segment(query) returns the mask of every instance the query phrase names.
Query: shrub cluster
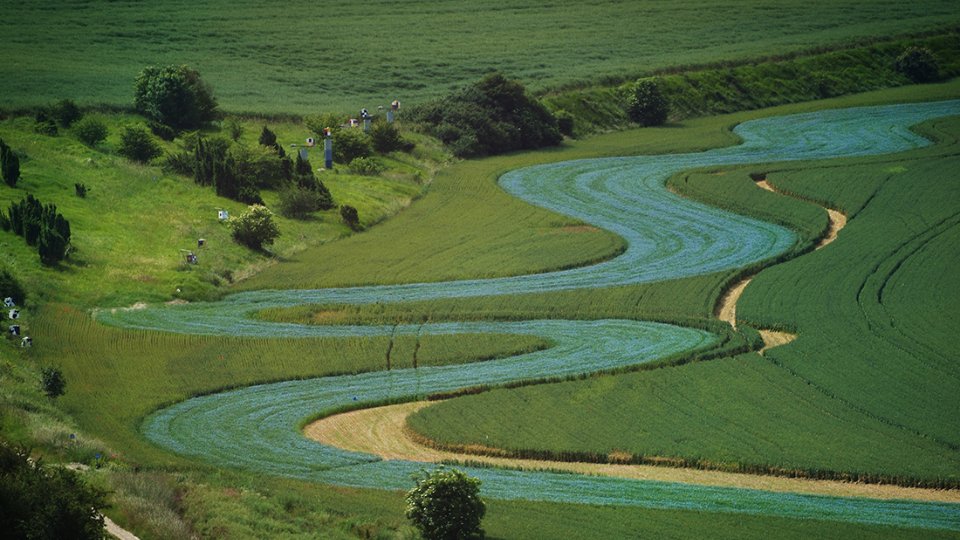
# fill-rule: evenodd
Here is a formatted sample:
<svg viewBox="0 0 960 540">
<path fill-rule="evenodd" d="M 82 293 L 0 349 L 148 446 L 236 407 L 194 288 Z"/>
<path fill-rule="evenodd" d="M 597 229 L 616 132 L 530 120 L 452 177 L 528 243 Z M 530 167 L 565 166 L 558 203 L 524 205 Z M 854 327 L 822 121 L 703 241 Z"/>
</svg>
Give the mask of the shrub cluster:
<svg viewBox="0 0 960 540">
<path fill-rule="evenodd" d="M 451 95 L 416 108 L 410 113 L 413 119 L 425 124 L 430 133 L 440 139 L 457 155 L 462 157 L 498 154 L 521 149 L 531 149 L 558 144 L 563 140 L 555 117 L 539 102 L 526 94 L 523 86 L 517 81 L 509 80 L 500 73 L 492 73 L 480 81 Z"/>
<path fill-rule="evenodd" d="M 147 130 L 139 126 L 126 126 L 121 134 L 121 141 L 118 149 L 118 153 L 130 160 L 140 163 L 146 163 L 161 155 L 162 151 L 159 145 Z"/>
<path fill-rule="evenodd" d="M 45 265 L 53 265 L 65 258 L 70 241 L 71 233 L 69 222 L 58 212 L 54 204 L 42 205 L 39 200 L 29 194 L 18 203 L 11 204 L 7 215 L 0 215 L 0 225 L 5 230 L 11 231 L 24 238 L 28 246 L 37 246 L 41 262 Z"/>
<path fill-rule="evenodd" d="M 639 79 L 633 86 L 630 92 L 627 111 L 631 120 L 645 126 L 655 126 L 662 125 L 666 122 L 669 111 L 669 104 L 661 89 L 661 82 L 657 79 Z"/>
<path fill-rule="evenodd" d="M 360 226 L 358 211 L 354 207 L 347 205 L 340 206 L 340 214 L 343 221 L 354 231 L 359 230 Z"/>
<path fill-rule="evenodd" d="M 406 495 L 406 515 L 426 540 L 467 539 L 484 537 L 481 521 L 486 511 L 486 506 L 480 495 L 480 480 L 469 476 L 457 469 L 446 470 L 442 468 L 431 472 L 421 471 L 420 475 L 415 476 L 415 486 Z"/>
<path fill-rule="evenodd" d="M 149 66 L 137 76 L 134 86 L 134 105 L 136 110 L 151 120 L 168 127 L 175 131 L 200 128 L 204 123 L 214 120 L 218 117 L 218 106 L 210 86 L 202 80 L 198 72 L 185 65 Z"/>
<path fill-rule="evenodd" d="M 7 185 L 11 187 L 15 186 L 20 177 L 20 167 L 19 156 L 0 138 L 0 174 Z"/>
<path fill-rule="evenodd" d="M 72 129 L 76 137 L 87 146 L 94 147 L 106 139 L 108 132 L 106 124 L 100 119 L 92 117 L 86 117 L 74 124 Z"/>
<path fill-rule="evenodd" d="M 386 170 L 386 166 L 380 159 L 372 157 L 359 157 L 352 160 L 349 165 L 349 170 L 355 174 L 373 176 L 378 175 Z"/>
<path fill-rule="evenodd" d="M 272 244 L 280 234 L 279 228 L 273 220 L 273 215 L 271 211 L 262 205 L 256 204 L 250 206 L 247 211 L 239 216 L 229 220 L 229 224 L 233 237 L 236 241 L 253 249 L 260 250 L 265 245 Z"/>
</svg>

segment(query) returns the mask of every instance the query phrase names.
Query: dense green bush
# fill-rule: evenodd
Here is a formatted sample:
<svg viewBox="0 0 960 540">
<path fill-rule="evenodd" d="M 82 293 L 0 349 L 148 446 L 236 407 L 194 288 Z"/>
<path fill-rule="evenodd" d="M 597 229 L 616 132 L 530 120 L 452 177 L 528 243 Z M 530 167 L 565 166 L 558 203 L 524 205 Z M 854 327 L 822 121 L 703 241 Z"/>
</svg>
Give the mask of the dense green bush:
<svg viewBox="0 0 960 540">
<path fill-rule="evenodd" d="M 106 493 L 85 483 L 76 472 L 60 467 L 49 468 L 44 466 L 41 460 L 31 460 L 29 450 L 13 448 L 0 442 L 0 529 L 7 538 L 34 539 L 105 539 L 104 519 L 99 511 L 107 506 Z"/>
<path fill-rule="evenodd" d="M 20 165 L 19 156 L 0 138 L 0 174 L 2 174 L 3 179 L 6 184 L 11 187 L 15 186 L 20 177 Z"/>
<path fill-rule="evenodd" d="M 46 265 L 53 265 L 65 258 L 67 250 L 70 244 L 71 232 L 69 223 L 58 211 L 54 204 L 43 205 L 31 193 L 19 202 L 11 204 L 5 221 L 9 222 L 10 230 L 16 234 L 23 237 L 28 246 L 38 246 L 41 262 Z"/>
<path fill-rule="evenodd" d="M 141 163 L 146 163 L 161 155 L 162 151 L 159 145 L 153 138 L 147 130 L 139 126 L 126 126 L 121 134 L 121 140 L 118 149 L 118 153 L 128 159 Z"/>
<path fill-rule="evenodd" d="M 274 147 L 277 143 L 277 138 L 274 132 L 273 132 L 265 125 L 264 125 L 258 140 L 259 144 L 263 146 Z"/>
<path fill-rule="evenodd" d="M 339 130 L 345 124 L 347 119 L 345 116 L 331 113 L 309 115 L 304 118 L 304 123 L 309 130 L 319 139 L 324 138 L 324 130 L 328 128 L 334 133 Z"/>
<path fill-rule="evenodd" d="M 481 481 L 455 469 L 446 470 L 441 468 L 431 472 L 422 471 L 415 479 L 416 485 L 406 495 L 406 515 L 420 532 L 424 540 L 441 540 L 483 538 L 484 533 L 480 525 L 486 509 L 485 504 L 479 494 Z"/>
<path fill-rule="evenodd" d="M 934 82 L 940 78 L 939 70 L 939 66 L 935 57 L 929 48 L 912 46 L 908 48 L 901 54 L 897 57 L 895 66 L 897 71 L 904 74 L 912 81 L 918 83 Z"/>
<path fill-rule="evenodd" d="M 399 130 L 395 124 L 381 121 L 377 121 L 372 124 L 370 128 L 369 135 L 372 145 L 375 151 L 381 154 L 386 154 L 390 152 L 407 149 L 409 145 L 401 136 Z"/>
<path fill-rule="evenodd" d="M 360 157 L 370 157 L 373 153 L 373 147 L 369 136 L 358 128 L 347 128 L 333 131 L 333 158 L 338 163 L 347 164 Z"/>
<path fill-rule="evenodd" d="M 274 221 L 272 212 L 264 206 L 256 204 L 251 206 L 242 215 L 229 219 L 229 224 L 233 238 L 238 242 L 253 249 L 260 250 L 265 245 L 271 245 L 280 234 L 279 228 Z"/>
<path fill-rule="evenodd" d="M 314 189 L 305 188 L 293 183 L 291 183 L 279 192 L 279 210 L 280 214 L 286 217 L 297 219 L 303 219 L 309 216 L 310 213 L 324 209 L 329 207 L 330 201 L 320 192 Z"/>
<path fill-rule="evenodd" d="M 669 113 L 669 104 L 660 87 L 661 83 L 658 79 L 642 79 L 633 84 L 627 110 L 630 119 L 644 126 L 657 126 L 665 123 Z"/>
<path fill-rule="evenodd" d="M 411 113 L 412 119 L 426 125 L 431 134 L 439 138 L 459 157 L 502 153 L 522 149 L 530 149 L 559 144 L 563 140 L 556 120 L 541 103 L 527 95 L 522 85 L 518 82 L 510 80 L 497 72 L 485 77 L 480 81 L 449 96 L 415 108 Z"/>
<path fill-rule="evenodd" d="M 134 107 L 148 118 L 178 131 L 185 129 L 195 129 L 218 117 L 217 102 L 209 85 L 202 80 L 198 72 L 184 65 L 148 66 L 137 76 L 134 86 Z"/>
<path fill-rule="evenodd" d="M 107 125 L 100 119 L 88 116 L 76 122 L 73 126 L 73 132 L 79 140 L 88 146 L 93 147 L 105 140 L 108 133 Z"/>
<path fill-rule="evenodd" d="M 358 157 L 351 161 L 349 165 L 350 171 L 356 174 L 373 176 L 378 175 L 386 169 L 386 165 L 379 159 L 372 157 Z"/>
</svg>

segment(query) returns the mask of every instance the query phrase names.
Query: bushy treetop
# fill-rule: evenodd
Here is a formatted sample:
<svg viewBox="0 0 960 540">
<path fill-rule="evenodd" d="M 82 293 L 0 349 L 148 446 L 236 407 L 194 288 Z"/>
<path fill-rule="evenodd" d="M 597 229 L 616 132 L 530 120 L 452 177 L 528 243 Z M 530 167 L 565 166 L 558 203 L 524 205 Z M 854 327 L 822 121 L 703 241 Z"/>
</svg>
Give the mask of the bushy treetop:
<svg viewBox="0 0 960 540">
<path fill-rule="evenodd" d="M 540 102 L 526 94 L 524 87 L 518 82 L 507 78 L 499 73 L 491 73 L 478 82 L 444 98 L 414 109 L 411 114 L 414 120 L 427 124 L 429 130 L 446 144 L 459 156 L 474 156 L 503 153 L 521 149 L 530 149 L 559 144 L 562 140 L 555 118 Z"/>
<path fill-rule="evenodd" d="M 214 120 L 218 117 L 217 102 L 209 85 L 202 80 L 198 72 L 185 65 L 175 66 L 148 66 L 137 76 L 134 87 L 134 104 L 136 109 L 150 119 L 170 127 L 176 130 L 195 129 L 207 122 Z"/>
</svg>

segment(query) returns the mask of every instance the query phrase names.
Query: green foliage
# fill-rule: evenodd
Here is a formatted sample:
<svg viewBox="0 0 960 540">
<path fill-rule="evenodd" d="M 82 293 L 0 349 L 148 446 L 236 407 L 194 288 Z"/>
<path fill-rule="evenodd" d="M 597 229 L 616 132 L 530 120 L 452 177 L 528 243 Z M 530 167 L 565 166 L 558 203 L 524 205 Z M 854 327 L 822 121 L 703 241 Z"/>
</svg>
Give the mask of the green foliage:
<svg viewBox="0 0 960 540">
<path fill-rule="evenodd" d="M 480 525 L 486 511 L 486 505 L 480 497 L 480 481 L 456 469 L 447 470 L 442 468 L 430 472 L 424 471 L 415 478 L 416 485 L 406 495 L 406 515 L 418 529 L 425 540 L 461 540 L 484 537 L 484 533 Z"/>
<path fill-rule="evenodd" d="M 256 250 L 260 250 L 263 246 L 272 244 L 280 234 L 279 228 L 273 220 L 273 215 L 271 211 L 262 205 L 251 205 L 246 212 L 237 217 L 231 218 L 229 223 L 233 238 L 240 243 Z"/>
<path fill-rule="evenodd" d="M 52 468 L 31 461 L 29 452 L 0 443 L 0 509 L 0 529 L 11 538 L 40 539 L 70 538 L 88 540 L 105 538 L 104 520 L 99 511 L 107 506 L 106 495 L 102 490 L 89 486 L 74 472 L 61 467 Z"/>
<path fill-rule="evenodd" d="M 954 33 L 943 33 L 920 39 L 886 41 L 866 46 L 852 46 L 805 55 L 773 57 L 766 61 L 745 63 L 728 63 L 700 68 L 671 70 L 659 76 L 662 91 L 670 101 L 671 117 L 679 119 L 747 110 L 864 92 L 903 85 L 909 79 L 892 68 L 905 47 L 915 44 L 928 48 L 943 61 L 943 76 L 948 77 L 960 74 L 960 42 Z M 608 85 L 594 86 L 549 94 L 542 99 L 554 110 L 565 109 L 575 116 L 579 133 L 601 132 L 628 127 L 623 111 L 629 104 L 631 87 L 614 82 Z"/>
<path fill-rule="evenodd" d="M 9 228 L 16 234 L 23 237 L 28 246 L 38 246 L 41 262 L 46 265 L 51 265 L 55 264 L 64 258 L 70 242 L 71 233 L 69 223 L 58 211 L 54 204 L 43 205 L 31 194 L 29 194 L 18 203 L 12 203 L 8 211 Z"/>
<path fill-rule="evenodd" d="M 325 136 L 325 129 L 329 128 L 333 134 L 340 130 L 343 124 L 345 124 L 347 119 L 344 115 L 331 113 L 307 115 L 303 121 L 305 126 L 320 140 Z"/>
<path fill-rule="evenodd" d="M 150 119 L 176 130 L 200 128 L 204 123 L 214 120 L 218 117 L 217 102 L 209 85 L 202 80 L 198 72 L 185 65 L 169 65 L 165 66 L 151 66 L 141 70 L 134 83 L 134 105 L 137 110 Z"/>
<path fill-rule="evenodd" d="M 644 126 L 659 126 L 666 122 L 669 112 L 669 103 L 661 89 L 661 82 L 657 79 L 640 79 L 633 85 L 628 103 L 627 111 L 630 119 Z"/>
<path fill-rule="evenodd" d="M 75 122 L 79 120 L 83 117 L 83 113 L 73 101 L 69 99 L 63 99 L 52 106 L 50 109 L 51 116 L 56 120 L 59 125 L 65 128 L 69 128 Z"/>
<path fill-rule="evenodd" d="M 163 154 L 159 144 L 155 141 L 147 130 L 140 126 L 126 126 L 121 133 L 121 140 L 117 150 L 119 154 L 130 160 L 141 163 L 146 163 Z"/>
<path fill-rule="evenodd" d="M 412 116 L 415 120 L 426 124 L 431 133 L 441 139 L 457 155 L 462 157 L 498 154 L 521 149 L 531 149 L 560 144 L 562 139 L 556 120 L 543 105 L 526 94 L 524 87 L 518 81 L 510 80 L 498 73 L 491 73 L 478 82 L 440 100 L 435 101 L 414 109 Z"/>
<path fill-rule="evenodd" d="M 297 219 L 305 219 L 313 212 L 329 208 L 331 203 L 329 198 L 326 197 L 320 192 L 315 189 L 306 188 L 294 183 L 291 183 L 279 192 L 279 210 L 280 214 L 286 217 Z"/>
<path fill-rule="evenodd" d="M 7 185 L 11 187 L 15 186 L 20 177 L 20 165 L 19 156 L 0 138 L 0 174 Z"/>
<path fill-rule="evenodd" d="M 358 128 L 346 128 L 333 131 L 333 159 L 338 163 L 347 164 L 358 158 L 371 156 L 373 153 L 373 147 L 369 136 Z"/>
<path fill-rule="evenodd" d="M 41 388 L 48 397 L 55 398 L 64 394 L 66 387 L 66 381 L 61 370 L 57 368 L 49 367 L 45 367 L 41 369 Z"/>
<path fill-rule="evenodd" d="M 399 130 L 395 124 L 382 121 L 376 121 L 372 123 L 369 131 L 369 135 L 373 148 L 377 153 L 384 154 L 399 150 L 406 149 L 409 145 L 402 137 Z"/>
<path fill-rule="evenodd" d="M 87 192 L 88 190 L 85 184 L 81 183 L 75 183 L 75 193 L 77 197 L 82 198 L 86 198 Z"/>
<path fill-rule="evenodd" d="M 88 146 L 94 147 L 105 140 L 108 134 L 108 130 L 106 125 L 101 119 L 89 116 L 80 120 L 73 125 L 73 132 L 79 140 Z"/>
<path fill-rule="evenodd" d="M 152 133 L 161 139 L 169 142 L 175 140 L 178 134 L 177 130 L 165 124 L 151 120 L 148 123 L 148 127 Z"/>
<path fill-rule="evenodd" d="M 357 157 L 350 162 L 349 167 L 350 171 L 356 174 L 372 176 L 378 175 L 386 170 L 386 165 L 379 159 L 371 157 Z"/>
<path fill-rule="evenodd" d="M 897 71 L 903 74 L 912 81 L 916 83 L 936 82 L 940 77 L 939 66 L 936 58 L 929 48 L 913 46 L 908 48 L 901 54 L 897 57 L 895 65 Z"/>
<path fill-rule="evenodd" d="M 358 211 L 354 207 L 347 205 L 342 205 L 340 208 L 341 219 L 353 230 L 359 230 L 360 226 Z"/>
<path fill-rule="evenodd" d="M 16 278 L 7 268 L 0 269 L 0 301 L 8 297 L 12 298 L 17 305 L 25 305 L 27 297 L 26 291 Z"/>
</svg>

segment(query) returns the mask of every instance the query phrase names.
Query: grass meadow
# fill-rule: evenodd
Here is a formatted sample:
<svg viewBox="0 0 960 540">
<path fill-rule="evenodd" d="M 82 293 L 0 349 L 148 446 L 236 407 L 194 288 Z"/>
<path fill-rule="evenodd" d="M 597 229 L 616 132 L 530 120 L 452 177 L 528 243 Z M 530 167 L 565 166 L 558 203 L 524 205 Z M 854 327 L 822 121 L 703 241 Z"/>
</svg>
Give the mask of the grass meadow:
<svg viewBox="0 0 960 540">
<path fill-rule="evenodd" d="M 304 114 L 321 111 L 352 111 L 388 103 L 393 99 L 417 101 L 439 96 L 473 81 L 489 70 L 500 70 L 537 90 L 565 85 L 592 84 L 607 77 L 622 81 L 661 68 L 751 59 L 849 43 L 856 40 L 957 26 L 960 16 L 951 0 L 923 0 L 918 2 L 829 0 L 778 2 L 775 6 L 756 0 L 717 3 L 704 0 L 581 3 L 565 0 L 545 5 L 522 0 L 470 2 L 463 0 L 396 3 L 383 1 L 281 4 L 219 0 L 201 3 L 179 0 L 159 3 L 109 2 L 18 3 L 6 5 L 0 31 L 5 36 L 0 48 L 5 61 L 0 66 L 0 108 L 33 107 L 70 96 L 82 104 L 130 105 L 134 77 L 146 64 L 187 64 L 199 70 L 212 85 L 224 108 L 236 112 Z"/>
</svg>

